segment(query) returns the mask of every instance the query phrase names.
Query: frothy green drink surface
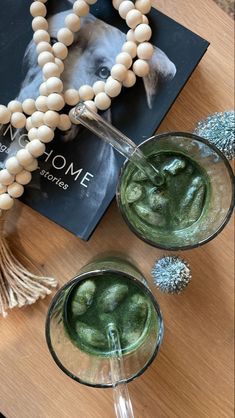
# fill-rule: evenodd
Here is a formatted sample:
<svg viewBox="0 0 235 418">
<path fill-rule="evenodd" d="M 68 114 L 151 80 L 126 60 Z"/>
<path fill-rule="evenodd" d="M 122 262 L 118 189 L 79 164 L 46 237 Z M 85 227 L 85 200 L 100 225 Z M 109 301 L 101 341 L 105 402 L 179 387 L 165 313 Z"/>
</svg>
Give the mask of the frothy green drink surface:
<svg viewBox="0 0 235 418">
<path fill-rule="evenodd" d="M 167 151 L 158 153 L 149 157 L 149 161 L 164 175 L 165 181 L 162 186 L 156 187 L 148 180 L 144 173 L 133 166 L 123 180 L 121 190 L 121 199 L 125 214 L 132 225 L 144 235 L 145 232 L 150 235 L 159 232 L 168 236 L 183 230 L 192 226 L 199 220 L 206 206 L 209 195 L 209 180 L 205 171 L 200 165 L 190 158 L 180 153 Z"/>
<path fill-rule="evenodd" d="M 82 350 L 90 354 L 99 355 L 109 355 L 109 348 L 107 336 L 107 327 L 112 323 L 116 324 L 119 332 L 121 344 L 123 352 L 129 352 L 144 341 L 147 335 L 150 327 L 150 323 L 156 321 L 151 300 L 145 294 L 140 286 L 130 279 L 123 277 L 113 276 L 108 273 L 104 274 L 105 275 L 84 280 L 73 289 L 67 300 L 64 318 L 64 324 L 71 341 Z"/>
</svg>

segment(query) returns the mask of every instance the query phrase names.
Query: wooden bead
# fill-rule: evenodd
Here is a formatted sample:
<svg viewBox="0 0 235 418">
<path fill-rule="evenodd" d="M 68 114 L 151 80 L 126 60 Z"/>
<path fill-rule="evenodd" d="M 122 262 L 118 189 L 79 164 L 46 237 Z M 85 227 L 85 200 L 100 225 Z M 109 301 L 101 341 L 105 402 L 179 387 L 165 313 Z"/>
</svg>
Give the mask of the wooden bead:
<svg viewBox="0 0 235 418">
<path fill-rule="evenodd" d="M 123 64 L 128 70 L 131 67 L 132 63 L 132 59 L 130 55 L 128 55 L 130 54 L 126 52 L 122 52 L 118 54 L 116 58 L 116 63 L 119 64 Z"/>
<path fill-rule="evenodd" d="M 135 9 L 134 9 L 132 10 L 131 10 L 127 13 L 126 20 L 127 25 L 132 29 L 136 28 L 136 26 L 140 24 L 142 21 L 142 13 L 139 11 Z"/>
<path fill-rule="evenodd" d="M 31 5 L 30 8 L 30 12 L 33 17 L 41 16 L 45 17 L 47 13 L 47 10 L 45 6 L 42 2 L 38 1 L 34 1 Z"/>
<path fill-rule="evenodd" d="M 94 92 L 92 87 L 88 85 L 84 85 L 80 87 L 78 92 L 81 100 L 92 100 L 94 96 Z"/>
<path fill-rule="evenodd" d="M 38 128 L 38 139 L 44 143 L 47 143 L 52 141 L 54 137 L 54 130 L 51 128 L 45 125 L 43 125 Z"/>
<path fill-rule="evenodd" d="M 62 60 L 58 58 L 55 58 L 55 63 L 58 67 L 60 72 L 60 74 L 62 74 L 64 70 L 64 64 Z"/>
<path fill-rule="evenodd" d="M 33 126 L 31 117 L 28 117 L 26 120 L 26 129 L 27 131 L 31 130 L 34 126 Z"/>
<path fill-rule="evenodd" d="M 39 44 L 41 42 L 45 42 L 49 43 L 50 41 L 50 36 L 48 32 L 44 30 L 40 29 L 36 31 L 33 36 L 33 39 L 36 44 Z"/>
<path fill-rule="evenodd" d="M 37 110 L 44 112 L 46 112 L 48 110 L 47 103 L 47 97 L 45 96 L 39 96 L 36 100 L 35 102 Z"/>
<path fill-rule="evenodd" d="M 46 64 L 50 62 L 53 62 L 54 64 L 55 59 L 52 53 L 47 51 L 44 51 L 40 53 L 38 57 L 38 62 L 39 66 L 43 67 Z"/>
<path fill-rule="evenodd" d="M 6 106 L 2 105 L 0 105 L 0 124 L 6 124 L 10 122 L 11 116 L 11 112 Z"/>
<path fill-rule="evenodd" d="M 118 9 L 120 16 L 124 19 L 126 19 L 126 17 L 129 11 L 134 9 L 135 7 L 135 6 L 132 1 L 126 0 L 124 1 L 122 1 Z"/>
<path fill-rule="evenodd" d="M 137 8 L 143 15 L 144 13 L 144 15 L 149 13 L 151 9 L 152 5 L 151 6 L 151 1 L 149 0 L 138 0 L 135 3 L 136 10 Z"/>
<path fill-rule="evenodd" d="M 28 138 L 31 142 L 34 138 L 35 140 L 38 136 L 37 135 L 38 129 L 34 127 L 28 131 Z"/>
<path fill-rule="evenodd" d="M 68 48 L 64 44 L 60 42 L 56 42 L 52 47 L 53 52 L 55 56 L 56 57 L 62 60 L 66 59 L 66 58 L 68 54 Z"/>
<path fill-rule="evenodd" d="M 60 118 L 59 114 L 55 111 L 50 110 L 45 113 L 43 121 L 45 125 L 46 125 L 52 128 L 56 128 L 58 126 L 59 122 L 59 118 Z"/>
<path fill-rule="evenodd" d="M 103 92 L 97 94 L 95 98 L 95 103 L 96 107 L 100 110 L 105 110 L 109 108 L 111 104 L 111 100 L 107 94 Z"/>
<path fill-rule="evenodd" d="M 43 124 L 44 113 L 40 111 L 36 111 L 32 114 L 31 118 L 33 127 L 36 127 L 37 128 Z"/>
<path fill-rule="evenodd" d="M 46 19 L 45 18 L 41 16 L 39 16 L 35 17 L 32 21 L 32 27 L 33 31 L 36 31 L 41 29 L 44 30 L 48 30 L 48 23 Z"/>
<path fill-rule="evenodd" d="M 37 158 L 41 156 L 45 151 L 46 147 L 45 144 L 38 139 L 34 139 L 29 143 L 27 144 L 26 148 L 30 153 L 33 157 Z"/>
<path fill-rule="evenodd" d="M 30 182 L 32 178 L 32 176 L 30 172 L 26 170 L 22 170 L 21 172 L 17 174 L 15 180 L 20 184 L 25 185 L 29 183 L 30 183 Z"/>
<path fill-rule="evenodd" d="M 63 28 L 58 31 L 57 36 L 58 41 L 61 42 L 67 46 L 71 45 L 73 43 L 74 37 L 73 32 L 67 28 Z"/>
<path fill-rule="evenodd" d="M 33 160 L 33 157 L 29 151 L 25 149 L 22 149 L 17 152 L 16 156 L 20 164 L 24 167 L 25 167 L 30 164 Z"/>
<path fill-rule="evenodd" d="M 60 120 L 58 126 L 58 128 L 62 131 L 66 131 L 70 129 L 72 125 L 71 121 L 68 115 L 64 114 L 61 114 L 60 116 Z"/>
<path fill-rule="evenodd" d="M 135 36 L 135 39 L 139 42 L 143 42 L 147 41 L 151 38 L 152 34 L 152 31 L 149 25 L 147 24 L 142 23 L 137 26 L 134 32 Z"/>
<path fill-rule="evenodd" d="M 2 194 L 6 192 L 7 190 L 7 186 L 3 185 L 0 183 L 0 194 Z"/>
<path fill-rule="evenodd" d="M 137 48 L 137 52 L 138 58 L 146 60 L 152 59 L 151 58 L 153 54 L 154 49 L 152 44 L 148 42 L 144 42 L 140 44 L 139 44 Z"/>
<path fill-rule="evenodd" d="M 74 13 L 70 13 L 72 14 L 68 14 L 65 19 L 65 25 L 70 31 L 75 32 L 79 31 L 81 25 L 79 16 L 78 16 Z"/>
<path fill-rule="evenodd" d="M 21 102 L 20 102 L 16 100 L 13 100 L 9 102 L 7 108 L 8 106 L 8 108 L 12 113 L 17 112 L 22 112 L 22 106 Z"/>
<path fill-rule="evenodd" d="M 0 209 L 4 210 L 8 210 L 11 209 L 14 203 L 14 202 L 13 198 L 10 197 L 8 193 L 4 193 L 0 195 Z"/>
<path fill-rule="evenodd" d="M 27 171 L 31 171 L 30 172 L 34 171 L 38 168 L 38 164 L 37 159 L 34 158 L 32 163 L 28 165 L 25 167 Z"/>
<path fill-rule="evenodd" d="M 90 9 L 88 4 L 83 0 L 76 0 L 73 5 L 73 9 L 75 14 L 81 17 L 86 16 L 89 12 Z"/>
<path fill-rule="evenodd" d="M 112 2 L 115 9 L 118 10 L 120 6 L 123 1 L 124 0 L 113 0 Z"/>
<path fill-rule="evenodd" d="M 61 93 L 63 90 L 63 83 L 60 78 L 56 77 L 50 77 L 46 82 L 46 87 L 48 94 L 55 93 Z"/>
<path fill-rule="evenodd" d="M 47 88 L 46 85 L 46 81 L 42 83 L 39 88 L 39 91 L 42 96 L 47 96 L 48 94 Z"/>
<path fill-rule="evenodd" d="M 12 114 L 11 119 L 11 124 L 14 128 L 19 129 L 25 127 L 26 122 L 26 118 L 24 114 L 20 112 L 16 112 Z"/>
<path fill-rule="evenodd" d="M 11 156 L 13 157 L 8 158 L 5 164 L 6 169 L 7 169 L 10 174 L 15 175 L 22 171 L 22 167 L 19 163 L 17 158 L 15 156 Z"/>
<path fill-rule="evenodd" d="M 149 24 L 149 22 L 148 18 L 144 15 L 142 17 L 142 23 Z"/>
<path fill-rule="evenodd" d="M 86 0 L 87 4 L 91 5 L 95 4 L 97 0 Z"/>
<path fill-rule="evenodd" d="M 108 96 L 112 97 L 116 97 L 120 94 L 122 87 L 122 83 L 121 83 L 113 78 L 111 75 L 107 80 L 106 83 L 105 88 L 105 92 Z"/>
<path fill-rule="evenodd" d="M 98 110 L 93 100 L 89 100 L 84 102 L 85 104 L 88 108 L 90 110 L 96 113 L 97 113 Z"/>
<path fill-rule="evenodd" d="M 105 82 L 103 81 L 96 81 L 93 85 L 92 87 L 95 95 L 96 95 L 101 92 L 104 92 L 105 90 Z"/>
<path fill-rule="evenodd" d="M 48 79 L 51 77 L 59 77 L 60 75 L 60 71 L 58 67 L 55 63 L 46 63 L 43 68 L 43 74 L 47 80 Z"/>
<path fill-rule="evenodd" d="M 127 71 L 127 68 L 122 64 L 116 64 L 112 67 L 111 72 L 111 76 L 118 81 L 123 81 L 125 79 Z"/>
<path fill-rule="evenodd" d="M 69 89 L 65 91 L 64 96 L 65 103 L 71 106 L 73 106 L 77 105 L 80 99 L 78 92 L 76 89 Z"/>
<path fill-rule="evenodd" d="M 7 186 L 11 184 L 14 180 L 15 177 L 5 168 L 0 171 L 0 183 L 3 185 Z"/>
<path fill-rule="evenodd" d="M 127 75 L 124 81 L 123 82 L 123 86 L 127 88 L 133 87 L 136 82 L 136 76 L 134 72 L 130 70 L 128 70 L 127 73 Z"/>
<path fill-rule="evenodd" d="M 59 94 L 57 93 L 53 93 L 48 96 L 47 101 L 48 109 L 50 110 L 59 111 L 64 107 L 65 103 L 63 97 Z"/>
<path fill-rule="evenodd" d="M 148 75 L 149 73 L 149 66 L 148 62 L 145 61 L 141 59 L 139 59 L 135 61 L 133 65 L 133 70 L 137 76 L 142 77 L 144 77 Z"/>
<path fill-rule="evenodd" d="M 24 113 L 28 115 L 32 115 L 36 110 L 36 108 L 35 101 L 32 99 L 27 99 L 23 101 L 22 106 Z"/>
<path fill-rule="evenodd" d="M 43 52 L 52 52 L 52 47 L 50 43 L 45 41 L 44 41 L 37 43 L 36 50 L 38 55 Z"/>
<path fill-rule="evenodd" d="M 135 58 L 137 53 L 137 46 L 135 42 L 131 41 L 128 41 L 124 43 L 122 49 L 123 52 L 127 52 L 131 57 L 131 58 Z"/>
<path fill-rule="evenodd" d="M 24 191 L 24 187 L 20 184 L 16 182 L 13 182 L 12 184 L 8 186 L 7 191 L 9 195 L 13 198 L 18 198 L 22 195 Z"/>
<path fill-rule="evenodd" d="M 131 29 L 127 32 L 126 37 L 127 41 L 135 42 L 136 41 L 134 31 Z"/>
</svg>

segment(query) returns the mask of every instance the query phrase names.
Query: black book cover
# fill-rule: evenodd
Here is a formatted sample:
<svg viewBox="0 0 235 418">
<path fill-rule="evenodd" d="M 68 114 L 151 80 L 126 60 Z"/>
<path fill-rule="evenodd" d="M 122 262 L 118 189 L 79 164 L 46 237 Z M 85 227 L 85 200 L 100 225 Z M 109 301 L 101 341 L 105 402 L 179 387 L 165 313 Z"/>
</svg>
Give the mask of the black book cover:
<svg viewBox="0 0 235 418">
<path fill-rule="evenodd" d="M 76 235 L 87 240 L 100 220 L 114 196 L 119 173 L 123 158 L 109 146 L 81 126 L 73 126 L 70 131 L 63 133 L 56 131 L 55 139 L 47 147 L 46 152 L 39 160 L 39 168 L 33 174 L 33 180 L 26 188 L 22 201 Z M 129 89 L 123 89 L 119 97 L 113 100 L 111 108 L 103 113 L 104 117 L 138 144 L 152 135 L 156 130 L 207 49 L 208 42 L 160 12 L 153 9 L 148 16 L 153 33 L 151 41 L 155 47 L 154 55 L 150 64 L 150 75 L 143 80 L 139 78 L 136 85 Z M 82 25 L 73 45 L 69 47 L 69 55 L 65 62 L 65 70 L 62 76 L 65 88 L 78 88 L 85 83 L 91 85 L 98 80 L 105 80 L 109 75 L 116 56 L 121 50 L 128 28 L 112 5 L 111 0 L 101 0 L 91 7 L 91 12 L 88 17 L 82 19 Z M 29 13 L 30 0 L 4 0 L 4 6 L 1 10 L 0 55 L 1 59 L 0 70 L 0 104 L 7 104 L 10 100 L 17 98 L 22 101 L 29 97 L 34 98 L 39 97 L 38 88 L 42 80 L 41 70 L 38 66 L 35 46 L 32 41 L 31 17 Z M 26 133 L 4 125 L 0 132 L 0 167 L 4 167 L 4 161 L 21 147 L 27 138 Z M 50 27 L 51 42 L 55 42 L 57 30 L 64 25 L 64 18 L 71 10 L 73 1 L 66 0 L 56 1 L 47 2 Z"/>
</svg>

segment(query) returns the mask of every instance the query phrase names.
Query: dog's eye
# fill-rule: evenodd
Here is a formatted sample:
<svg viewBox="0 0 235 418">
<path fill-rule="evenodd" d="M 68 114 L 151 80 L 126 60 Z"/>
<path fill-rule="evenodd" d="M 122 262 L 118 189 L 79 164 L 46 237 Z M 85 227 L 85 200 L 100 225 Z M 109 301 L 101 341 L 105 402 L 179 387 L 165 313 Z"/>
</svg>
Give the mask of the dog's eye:
<svg viewBox="0 0 235 418">
<path fill-rule="evenodd" d="M 110 69 L 108 67 L 104 66 L 101 67 L 100 66 L 96 72 L 96 74 L 99 78 L 103 79 L 107 79 L 110 75 Z"/>
<path fill-rule="evenodd" d="M 53 37 L 51 37 L 50 40 L 50 42 L 52 46 L 56 43 L 58 42 L 57 38 Z"/>
</svg>

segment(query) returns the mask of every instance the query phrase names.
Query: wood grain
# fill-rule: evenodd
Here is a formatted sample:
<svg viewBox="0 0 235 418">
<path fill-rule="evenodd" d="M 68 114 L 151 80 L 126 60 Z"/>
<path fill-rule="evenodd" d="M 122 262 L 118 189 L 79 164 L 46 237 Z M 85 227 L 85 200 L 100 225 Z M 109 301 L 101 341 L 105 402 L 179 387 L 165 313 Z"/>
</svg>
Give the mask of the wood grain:
<svg viewBox="0 0 235 418">
<path fill-rule="evenodd" d="M 121 218 L 113 202 L 90 241 L 86 244 L 27 207 L 18 203 L 9 220 L 8 229 L 12 246 L 19 257 L 44 274 L 57 276 L 61 285 L 75 275 L 84 264 L 100 253 L 115 251 L 133 258 L 147 277 L 162 308 L 166 329 L 164 343 L 157 359 L 144 375 L 129 385 L 136 418 L 233 418 L 233 410 L 233 225 L 232 220 L 218 237 L 203 247 L 181 254 L 190 262 L 193 273 L 193 282 L 185 293 L 177 297 L 162 295 L 153 288 L 149 272 L 154 262 L 163 252 L 150 247 L 131 234 Z M 47 350 L 44 337 L 44 326 L 49 297 L 31 307 L 13 311 L 6 320 L 0 319 L 1 340 L 0 345 L 0 410 L 8 418 L 109 418 L 114 416 L 111 390 L 88 389 L 66 377 L 54 364 Z M 153 1 L 164 12 L 211 42 L 210 48 L 160 127 L 159 132 L 178 130 L 192 131 L 197 121 L 211 113 L 231 109 L 233 104 L 233 21 L 210 0 L 172 0 L 162 1 Z"/>
</svg>

